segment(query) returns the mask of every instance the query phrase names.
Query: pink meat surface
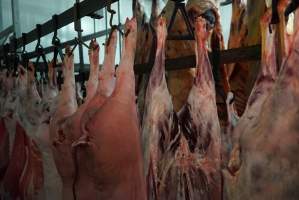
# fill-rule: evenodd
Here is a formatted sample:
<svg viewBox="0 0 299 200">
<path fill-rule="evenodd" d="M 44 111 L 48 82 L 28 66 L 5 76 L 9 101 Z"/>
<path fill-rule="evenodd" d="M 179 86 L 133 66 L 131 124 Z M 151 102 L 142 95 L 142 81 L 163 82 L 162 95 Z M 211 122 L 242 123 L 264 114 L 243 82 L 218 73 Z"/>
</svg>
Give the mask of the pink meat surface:
<svg viewBox="0 0 299 200">
<path fill-rule="evenodd" d="M 230 199 L 275 199 L 279 200 L 286 199 L 299 199 L 298 187 L 299 173 L 298 169 L 299 165 L 298 157 L 299 151 L 298 141 L 299 129 L 298 125 L 299 113 L 299 109 L 298 105 L 299 99 L 299 71 L 298 67 L 299 59 L 299 34 L 297 25 L 290 52 L 287 56 L 286 61 L 282 64 L 280 73 L 275 83 L 274 89 L 261 107 L 262 112 L 258 116 L 257 122 L 250 131 L 243 133 L 240 139 L 240 149 L 241 147 L 240 157 L 242 161 L 240 170 L 232 180 L 234 184 L 232 185 L 234 192 L 231 194 Z"/>
<path fill-rule="evenodd" d="M 146 199 L 145 190 L 145 181 L 142 169 L 143 168 L 142 161 L 139 129 L 135 99 L 135 79 L 133 69 L 137 35 L 136 19 L 127 20 L 125 24 L 126 33 L 124 37 L 122 55 L 120 64 L 116 74 L 116 84 L 115 89 L 110 97 L 105 102 L 88 123 L 87 128 L 88 134 L 85 138 L 85 144 L 80 145 L 80 148 L 76 150 L 86 154 L 78 163 L 86 163 L 91 171 L 91 175 L 98 191 L 97 199 L 134 199 L 139 200 Z"/>
<path fill-rule="evenodd" d="M 117 30 L 115 30 L 109 35 L 110 39 L 108 39 L 109 43 L 106 44 L 104 61 L 103 66 L 101 70 L 99 75 L 99 79 L 96 93 L 93 98 L 92 98 L 88 104 L 86 109 L 83 115 L 81 123 L 81 128 L 85 133 L 86 126 L 89 121 L 96 112 L 103 104 L 106 100 L 112 93 L 114 89 L 115 85 L 115 58 L 117 39 Z"/>
<path fill-rule="evenodd" d="M 1 118 L 0 121 L 0 162 L 1 160 L 0 167 L 0 182 L 1 184 L 4 175 L 7 169 L 9 162 L 9 137 L 8 133 L 6 129 L 5 123 L 3 118 Z"/>
<path fill-rule="evenodd" d="M 86 101 L 78 108 L 76 112 L 66 119 L 62 126 L 62 130 L 64 134 L 68 136 L 64 142 L 66 143 L 65 149 L 68 155 L 72 155 L 73 156 L 67 159 L 72 159 L 77 155 L 73 155 L 72 148 L 72 144 L 81 137 L 83 133 L 81 130 L 81 123 L 83 114 L 87 108 L 89 103 L 96 93 L 96 89 L 98 85 L 99 67 L 99 47 L 98 43 L 93 39 L 90 44 L 89 56 L 90 62 L 90 72 L 89 79 L 87 83 L 87 94 Z M 90 199 L 94 198 L 95 194 L 94 193 L 94 189 L 92 181 L 88 179 L 84 176 L 79 175 L 76 168 L 78 164 L 73 160 L 71 168 L 73 168 L 76 170 L 73 179 L 75 187 L 73 190 L 74 193 L 78 199 Z M 80 194 L 80 189 L 85 192 Z"/>
<path fill-rule="evenodd" d="M 90 120 L 94 115 L 101 107 L 107 98 L 110 96 L 114 89 L 115 83 L 115 56 L 117 40 L 117 30 L 113 30 L 110 35 L 105 50 L 105 56 L 102 70 L 100 72 L 98 79 L 99 79 L 95 94 L 86 105 L 85 111 L 82 114 L 80 125 L 81 125 L 82 137 L 72 145 L 75 147 L 74 155 L 76 159 L 78 169 L 77 174 L 76 188 L 81 188 L 77 190 L 77 195 L 79 199 L 95 199 L 97 198 L 95 185 L 93 180 L 91 180 L 89 165 L 79 161 L 86 155 L 80 151 L 76 151 L 77 149 L 76 147 L 77 143 L 80 145 L 81 140 L 85 138 L 88 134 L 86 127 Z M 82 188 L 86 188 L 85 190 Z M 88 193 L 85 191 L 89 191 Z"/>
<path fill-rule="evenodd" d="M 150 78 L 146 94 L 145 111 L 142 136 L 145 170 L 147 181 L 148 199 L 221 199 L 220 149 L 220 127 L 217 112 L 215 92 L 211 66 L 209 62 L 206 46 L 208 35 L 204 19 L 200 18 L 196 21 L 196 32 L 197 46 L 196 50 L 197 60 L 197 74 L 187 102 L 177 115 L 173 110 L 172 102 L 168 91 L 165 76 L 165 45 L 167 32 L 165 19 L 159 18 L 157 22 L 157 27 L 156 31 L 158 40 L 155 63 Z"/>
<path fill-rule="evenodd" d="M 36 130 L 40 122 L 40 117 L 42 113 L 40 107 L 41 109 L 41 98 L 37 90 L 36 81 L 34 74 L 35 70 L 34 66 L 30 61 L 28 65 L 28 70 L 23 69 L 24 73 L 24 74 L 20 76 L 20 83 L 25 89 L 20 92 L 19 93 L 19 104 L 17 108 L 16 117 L 21 126 L 25 129 L 26 133 L 30 138 L 34 138 Z"/>
<path fill-rule="evenodd" d="M 39 195 L 37 199 L 50 200 L 54 199 L 58 200 L 62 199 L 62 182 L 60 177 L 57 171 L 57 168 L 55 164 L 53 154 L 51 149 L 51 145 L 49 129 L 50 118 L 51 118 L 57 106 L 58 95 L 58 91 L 56 77 L 56 71 L 53 67 L 53 61 L 48 64 L 49 73 L 48 71 L 49 78 L 49 83 L 45 86 L 45 90 L 43 94 L 41 109 L 42 109 L 42 113 L 40 117 L 40 122 L 36 130 L 34 140 L 36 143 L 41 154 L 43 173 L 43 185 L 42 190 Z"/>
<path fill-rule="evenodd" d="M 186 174 L 188 184 L 189 188 L 186 192 L 195 199 L 199 197 L 203 199 L 221 199 L 221 186 L 220 159 L 221 141 L 219 120 L 217 112 L 215 86 L 212 72 L 212 68 L 209 59 L 206 44 L 207 46 L 208 33 L 206 29 L 206 21 L 202 18 L 197 18 L 195 24 L 197 67 L 197 72 L 187 102 L 179 112 L 180 130 L 187 140 L 189 145 L 190 152 L 194 153 L 193 157 L 197 160 L 193 165 L 193 170 Z M 193 173 L 196 168 L 199 172 L 195 174 Z M 196 180 L 196 182 L 192 182 L 192 180 Z M 199 182 L 202 184 L 195 184 Z"/>
<path fill-rule="evenodd" d="M 176 114 L 173 110 L 173 106 L 170 94 L 168 90 L 165 75 L 165 48 L 167 33 L 166 22 L 165 18 L 159 18 L 157 21 L 156 34 L 157 32 L 157 47 L 155 61 L 150 77 L 146 93 L 145 102 L 145 106 L 142 129 L 142 141 L 144 164 L 144 170 L 147 180 L 147 185 L 148 199 L 159 199 L 163 185 L 161 182 L 164 169 L 167 165 L 174 150 L 173 146 L 179 138 L 178 131 L 178 123 Z"/>
<path fill-rule="evenodd" d="M 41 195 L 41 189 L 43 188 L 44 180 L 42 157 L 40 151 L 34 141 L 29 139 L 25 150 L 26 154 L 26 162 L 21 176 L 19 182 L 19 189 L 23 200 L 24 199 L 41 199 L 41 200 L 45 197 Z"/>
<path fill-rule="evenodd" d="M 67 119 L 76 112 L 78 106 L 76 99 L 75 81 L 74 72 L 74 56 L 70 54 L 70 50 L 68 47 L 66 50 L 66 55 L 64 58 L 63 75 L 64 73 L 64 82 L 59 98 L 57 108 L 50 122 L 50 138 L 52 145 L 52 149 L 57 169 L 61 177 L 63 185 L 63 199 L 73 199 L 73 193 L 72 188 L 74 180 L 75 172 L 74 163 L 72 158 L 72 154 L 70 150 L 72 138 L 72 135 L 66 134 L 63 130 L 63 126 Z"/>
<path fill-rule="evenodd" d="M 26 161 L 28 158 L 26 154 L 26 149 L 28 146 L 29 139 L 26 135 L 25 131 L 17 122 L 16 129 L 16 134 L 14 142 L 13 148 L 8 167 L 4 176 L 3 182 L 4 190 L 12 199 L 21 198 L 21 192 L 19 189 L 19 181 L 25 167 Z"/>
<path fill-rule="evenodd" d="M 268 11 L 261 20 L 262 40 L 262 54 L 261 69 L 258 76 L 247 103 L 246 108 L 242 116 L 230 134 L 232 142 L 232 144 L 223 144 L 226 145 L 233 145 L 232 156 L 229 165 L 229 170 L 233 173 L 237 170 L 240 161 L 238 157 L 240 149 L 239 148 L 239 140 L 242 134 L 251 131 L 252 127 L 256 124 L 259 116 L 262 111 L 263 104 L 272 92 L 278 75 L 277 70 L 275 44 L 275 28 L 270 34 L 269 29 L 269 24 L 271 19 L 271 15 Z"/>
</svg>

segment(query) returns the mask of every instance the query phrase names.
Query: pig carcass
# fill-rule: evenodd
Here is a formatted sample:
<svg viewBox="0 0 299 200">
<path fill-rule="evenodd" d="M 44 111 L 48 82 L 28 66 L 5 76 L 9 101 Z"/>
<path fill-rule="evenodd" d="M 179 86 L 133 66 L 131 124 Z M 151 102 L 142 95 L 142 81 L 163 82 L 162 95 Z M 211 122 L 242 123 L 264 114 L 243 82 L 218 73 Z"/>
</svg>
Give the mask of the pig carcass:
<svg viewBox="0 0 299 200">
<path fill-rule="evenodd" d="M 125 24 L 125 33 L 123 43 L 122 55 L 119 67 L 116 73 L 116 83 L 115 88 L 112 94 L 94 115 L 86 127 L 88 133 L 83 139 L 83 141 L 79 141 L 80 144 L 75 147 L 81 153 L 85 154 L 78 163 L 86 163 L 91 170 L 90 174 L 98 191 L 97 196 L 98 199 L 134 199 L 139 200 L 146 199 L 145 184 L 145 180 L 143 172 L 142 158 L 140 140 L 140 136 L 135 98 L 135 79 L 133 69 L 136 45 L 137 33 L 137 28 L 136 19 L 127 20 Z"/>
</svg>

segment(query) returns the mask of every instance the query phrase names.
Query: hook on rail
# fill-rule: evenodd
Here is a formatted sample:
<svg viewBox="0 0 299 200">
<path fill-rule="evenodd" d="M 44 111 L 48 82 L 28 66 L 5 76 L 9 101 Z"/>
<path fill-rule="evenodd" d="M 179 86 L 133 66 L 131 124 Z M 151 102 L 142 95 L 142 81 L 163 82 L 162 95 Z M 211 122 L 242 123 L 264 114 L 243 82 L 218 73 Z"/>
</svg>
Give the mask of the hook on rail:
<svg viewBox="0 0 299 200">
<path fill-rule="evenodd" d="M 169 34 L 172 28 L 178 11 L 180 10 L 186 25 L 188 32 L 188 34 L 183 36 L 169 35 L 167 39 L 170 40 L 194 40 L 194 35 L 193 28 L 191 24 L 188 16 L 186 10 L 184 0 L 170 0 L 172 1 L 176 4 L 175 5 L 173 12 L 171 16 L 170 21 L 167 28 Z"/>
<path fill-rule="evenodd" d="M 70 51 L 71 55 L 79 44 L 80 44 L 87 48 L 88 50 L 92 47 L 89 46 L 81 40 L 79 38 L 75 37 L 74 41 L 75 39 L 75 45 L 74 46 Z"/>
<path fill-rule="evenodd" d="M 18 66 L 20 62 L 19 56 L 17 50 L 18 47 L 17 40 L 16 38 L 13 38 L 13 55 L 12 53 L 13 59 L 12 57 L 13 61 L 13 75 L 16 76 L 17 76 Z"/>
<path fill-rule="evenodd" d="M 52 18 L 53 19 L 54 33 L 52 40 L 52 44 L 54 47 L 53 68 L 56 68 L 57 64 L 57 58 L 59 54 L 61 61 L 63 61 L 64 57 L 62 50 L 63 48 L 61 44 L 60 40 L 57 35 L 58 29 L 58 17 L 57 15 L 53 15 Z"/>
<path fill-rule="evenodd" d="M 38 38 L 37 44 L 35 48 L 35 50 L 37 54 L 37 58 L 35 64 L 36 67 L 37 65 L 38 67 L 40 58 L 42 58 L 43 64 L 43 68 L 41 67 L 40 71 L 41 79 L 44 80 L 46 79 L 48 72 L 48 65 L 44 51 L 44 50 L 43 46 L 42 46 L 40 41 L 42 36 L 41 29 L 42 31 L 42 26 L 39 24 L 36 25 L 36 26 Z M 36 69 L 35 71 L 35 76 L 37 79 Z"/>
<path fill-rule="evenodd" d="M 184 0 L 172 0 L 175 4 L 175 6 L 172 14 L 167 28 L 168 32 L 169 33 L 170 33 L 172 28 L 175 21 L 176 16 L 178 12 L 179 11 L 180 11 L 184 21 L 187 28 L 188 33 L 184 35 L 173 35 L 169 34 L 167 38 L 169 40 L 193 40 L 195 39 L 194 34 L 194 29 L 192 25 L 190 20 L 199 16 L 203 17 L 206 20 L 207 24 L 207 30 L 210 30 L 214 28 L 216 24 L 217 15 L 213 9 L 212 8 L 207 10 L 203 13 L 199 15 L 197 14 L 199 13 L 191 11 L 187 14 L 186 8 Z M 164 13 L 163 11 L 162 14 Z"/>
<path fill-rule="evenodd" d="M 113 17 L 116 13 L 116 11 L 111 8 L 111 0 L 110 3 L 107 7 L 107 11 L 110 13 L 110 17 L 109 24 L 111 28 L 111 32 L 113 32 L 114 29 L 118 30 L 119 33 L 123 36 L 124 34 L 122 30 L 121 31 L 121 26 L 120 24 L 116 25 L 113 25 Z M 109 45 L 110 40 L 109 40 L 110 38 L 110 36 L 107 42 Z"/>
<path fill-rule="evenodd" d="M 29 60 L 27 56 L 26 46 L 27 40 L 27 35 L 26 33 L 22 33 L 22 50 L 21 54 L 22 64 L 25 68 L 27 68 Z"/>
<path fill-rule="evenodd" d="M 27 53 L 26 48 L 27 38 L 27 34 L 26 33 L 22 33 L 22 54 Z"/>
<path fill-rule="evenodd" d="M 75 26 L 75 31 L 79 32 L 83 32 L 83 31 L 80 26 L 80 22 L 79 21 L 81 16 L 80 13 L 80 5 L 79 3 L 75 3 L 74 6 L 74 10 Z M 89 46 L 86 44 L 80 39 L 76 37 L 75 38 L 75 43 L 74 47 L 70 50 L 69 54 L 72 54 L 74 50 L 75 50 L 78 45 L 82 45 L 89 49 Z"/>
<path fill-rule="evenodd" d="M 73 9 L 74 9 L 73 13 L 74 11 L 74 23 L 75 31 L 79 32 L 83 32 L 82 28 L 81 30 L 80 20 L 81 16 L 80 11 L 80 4 L 78 1 L 76 4 L 75 2 Z"/>
</svg>

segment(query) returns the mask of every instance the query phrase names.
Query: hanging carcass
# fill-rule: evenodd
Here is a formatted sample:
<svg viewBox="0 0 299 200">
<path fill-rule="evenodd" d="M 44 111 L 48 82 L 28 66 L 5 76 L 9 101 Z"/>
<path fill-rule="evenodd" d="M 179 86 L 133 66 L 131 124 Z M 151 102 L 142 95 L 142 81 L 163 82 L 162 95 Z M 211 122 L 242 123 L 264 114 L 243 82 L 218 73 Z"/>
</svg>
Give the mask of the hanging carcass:
<svg viewBox="0 0 299 200">
<path fill-rule="evenodd" d="M 298 170 L 299 165 L 297 157 L 299 152 L 298 143 L 298 136 L 299 132 L 298 125 L 298 100 L 299 94 L 298 90 L 299 80 L 299 73 L 297 65 L 299 62 L 299 55 L 298 51 L 299 45 L 298 25 L 295 29 L 294 39 L 292 43 L 290 51 L 285 60 L 280 68 L 281 70 L 274 86 L 273 90 L 261 107 L 262 111 L 258 116 L 255 123 L 250 130 L 243 133 L 240 138 L 240 153 L 241 165 L 239 170 L 235 177 L 230 182 L 234 192 L 230 194 L 230 199 L 299 199 L 299 194 L 297 188 L 299 175 Z"/>
<path fill-rule="evenodd" d="M 115 88 L 112 94 L 92 117 L 86 127 L 87 135 L 78 142 L 75 148 L 80 148 L 75 151 L 81 151 L 80 154 L 85 154 L 80 161 L 80 163 L 85 162 L 92 171 L 90 172 L 97 190 L 97 199 L 135 199 L 141 200 L 146 199 L 145 190 L 145 182 L 142 170 L 143 170 L 140 140 L 140 136 L 135 98 L 135 80 L 133 68 L 136 47 L 137 31 L 136 18 L 131 20 L 127 19 L 125 25 L 125 33 L 123 41 L 123 46 L 122 55 L 119 67 L 116 73 L 116 83 Z"/>
<path fill-rule="evenodd" d="M 61 177 L 62 181 L 62 193 L 63 199 L 73 199 L 73 192 L 72 187 L 74 180 L 75 169 L 70 148 L 71 146 L 70 136 L 63 133 L 62 126 L 68 117 L 75 113 L 78 107 L 76 99 L 75 81 L 74 72 L 74 60 L 73 56 L 69 47 L 66 47 L 66 55 L 64 58 L 63 70 L 64 78 L 64 83 L 61 92 L 60 91 L 57 107 L 50 121 L 49 130 L 50 128 L 50 138 L 54 159 L 58 172 Z"/>
<path fill-rule="evenodd" d="M 176 140 L 179 141 L 178 128 L 178 120 L 173 108 L 172 100 L 167 85 L 165 75 L 165 52 L 167 32 L 165 18 L 160 17 L 157 21 L 156 33 L 157 35 L 157 47 L 155 61 L 150 77 L 146 93 L 145 106 L 142 129 L 142 141 L 144 165 L 144 170 L 147 181 L 148 199 L 158 199 L 160 195 L 160 185 L 161 177 L 163 174 L 163 168 L 167 166 L 170 158 L 164 157 L 170 153 L 171 145 L 176 145 L 171 143 Z M 175 151 L 172 148 L 172 153 Z"/>
</svg>

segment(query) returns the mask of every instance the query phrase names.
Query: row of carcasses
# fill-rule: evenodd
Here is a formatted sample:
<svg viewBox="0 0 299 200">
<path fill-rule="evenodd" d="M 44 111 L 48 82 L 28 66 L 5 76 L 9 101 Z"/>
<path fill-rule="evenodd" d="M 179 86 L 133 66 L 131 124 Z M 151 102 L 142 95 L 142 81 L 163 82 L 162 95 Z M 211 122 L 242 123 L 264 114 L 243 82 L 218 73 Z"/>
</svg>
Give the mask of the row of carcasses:
<svg viewBox="0 0 299 200">
<path fill-rule="evenodd" d="M 84 103 L 78 107 L 74 77 L 73 56 L 67 52 L 63 67 L 64 83 L 62 90 L 58 92 L 55 80 L 55 71 L 49 64 L 49 83 L 37 92 L 33 66 L 29 64 L 30 70 L 21 69 L 18 77 L 7 77 L 5 73 L 1 73 L 1 121 L 0 126 L 1 168 L 1 197 L 32 199 L 222 199 L 295 199 L 299 196 L 295 186 L 298 176 L 298 133 L 299 71 L 296 65 L 299 61 L 299 32 L 295 32 L 292 43 L 288 45 L 282 64 L 277 64 L 275 38 L 277 26 L 269 32 L 270 15 L 266 13 L 262 20 L 261 27 L 263 39 L 261 68 L 243 115 L 239 120 L 233 107 L 232 94 L 228 95 L 227 107 L 230 123 L 226 131 L 221 132 L 218 120 L 213 77 L 206 47 L 207 33 L 204 19 L 198 18 L 195 23 L 197 71 L 187 102 L 178 113 L 174 111 L 165 78 L 164 60 L 165 62 L 166 21 L 159 17 L 156 29 L 157 35 L 157 44 L 156 59 L 149 81 L 146 94 L 145 109 L 141 121 L 138 117 L 135 100 L 133 67 L 136 41 L 136 21 L 133 19 L 126 22 L 127 33 L 124 39 L 124 44 L 120 66 L 116 73 L 114 67 L 116 43 L 116 32 L 112 33 L 110 42 L 105 51 L 105 59 L 102 71 L 98 70 L 98 58 L 99 48 L 96 41 L 92 41 L 89 55 L 91 66 L 90 75 L 87 85 L 87 96 Z"/>
</svg>

